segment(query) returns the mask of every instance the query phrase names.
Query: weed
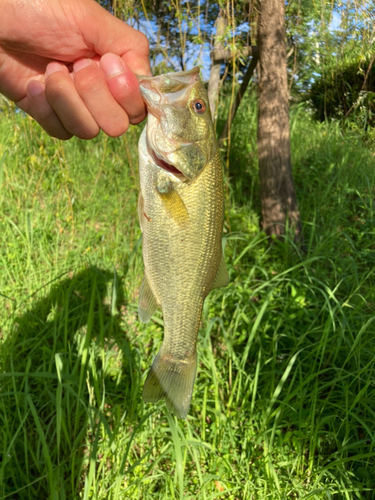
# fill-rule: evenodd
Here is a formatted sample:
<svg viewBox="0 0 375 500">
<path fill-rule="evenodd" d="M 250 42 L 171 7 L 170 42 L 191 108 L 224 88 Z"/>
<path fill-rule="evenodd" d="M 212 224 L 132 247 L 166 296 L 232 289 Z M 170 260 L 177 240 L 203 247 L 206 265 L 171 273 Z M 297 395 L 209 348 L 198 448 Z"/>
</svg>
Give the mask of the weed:
<svg viewBox="0 0 375 500">
<path fill-rule="evenodd" d="M 234 124 L 229 155 L 227 211 L 224 236 L 225 252 L 231 280 L 229 287 L 213 291 L 205 302 L 199 338 L 199 365 L 190 414 L 184 422 L 171 417 L 163 404 L 143 406 L 140 393 L 147 369 L 162 340 L 162 319 L 159 311 L 146 326 L 138 322 L 136 314 L 137 296 L 143 272 L 136 210 L 137 190 L 137 127 L 118 140 L 100 136 L 89 143 L 75 139 L 63 144 L 46 136 L 34 122 L 18 113 L 3 113 L 0 122 L 0 305 L 1 309 L 0 430 L 0 499 L 34 500 L 38 498 L 65 499 L 231 499 L 370 499 L 374 498 L 375 433 L 374 280 L 375 263 L 373 194 L 375 189 L 374 150 L 356 131 L 344 132 L 334 123 L 315 123 L 303 106 L 293 109 L 291 121 L 294 172 L 307 250 L 302 254 L 290 239 L 269 245 L 259 226 L 255 141 L 256 109 L 251 94 L 242 103 Z"/>
</svg>

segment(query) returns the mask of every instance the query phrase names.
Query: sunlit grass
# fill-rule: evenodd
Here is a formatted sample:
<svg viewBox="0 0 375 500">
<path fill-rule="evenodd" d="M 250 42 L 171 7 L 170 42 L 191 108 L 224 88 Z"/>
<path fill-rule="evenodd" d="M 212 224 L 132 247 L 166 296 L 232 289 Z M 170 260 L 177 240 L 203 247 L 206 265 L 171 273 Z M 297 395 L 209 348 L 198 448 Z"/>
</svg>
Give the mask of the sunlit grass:
<svg viewBox="0 0 375 500">
<path fill-rule="evenodd" d="M 231 279 L 229 287 L 212 292 L 205 304 L 199 338 L 199 365 L 191 409 L 187 421 L 175 420 L 163 405 L 144 405 L 140 396 L 145 375 L 162 341 L 162 318 L 159 311 L 148 325 L 139 324 L 136 313 L 137 295 L 142 275 L 140 231 L 137 220 L 137 127 L 117 141 L 101 136 L 88 143 L 76 140 L 62 143 L 46 137 L 32 121 L 17 114 L 0 116 L 0 305 L 1 309 L 0 434 L 0 499 L 117 499 L 305 499 L 373 499 L 375 487 L 375 374 L 374 369 L 375 243 L 373 198 L 375 187 L 374 151 L 359 136 L 343 134 L 337 125 L 315 124 L 302 107 L 292 112 L 292 148 L 296 183 L 305 237 L 305 249 L 298 249 L 289 239 L 269 245 L 259 227 L 259 196 L 257 191 L 254 101 L 249 97 L 241 106 L 233 129 L 224 238 L 226 259 Z"/>
</svg>

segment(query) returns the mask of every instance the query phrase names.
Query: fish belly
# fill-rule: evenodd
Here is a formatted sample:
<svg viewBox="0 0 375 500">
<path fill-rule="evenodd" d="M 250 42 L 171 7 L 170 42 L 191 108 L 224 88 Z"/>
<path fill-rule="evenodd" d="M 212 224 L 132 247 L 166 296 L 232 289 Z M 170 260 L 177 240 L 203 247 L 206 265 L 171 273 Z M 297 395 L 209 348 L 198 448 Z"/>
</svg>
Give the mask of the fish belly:
<svg viewBox="0 0 375 500">
<path fill-rule="evenodd" d="M 175 415 L 181 418 L 185 418 L 190 405 L 197 364 L 196 343 L 204 300 L 211 289 L 218 270 L 222 253 L 221 241 L 223 214 L 223 198 L 221 165 L 219 158 L 215 158 L 195 181 L 188 185 L 182 185 L 178 192 L 188 214 L 188 222 L 182 225 L 174 220 L 154 185 L 152 177 L 155 173 L 149 168 L 140 168 L 141 188 L 143 199 L 142 227 L 143 235 L 143 256 L 145 268 L 145 277 L 156 304 L 161 306 L 164 322 L 164 338 L 162 346 L 154 361 L 144 387 L 143 397 L 145 401 L 154 402 L 164 397 L 168 406 Z"/>
</svg>

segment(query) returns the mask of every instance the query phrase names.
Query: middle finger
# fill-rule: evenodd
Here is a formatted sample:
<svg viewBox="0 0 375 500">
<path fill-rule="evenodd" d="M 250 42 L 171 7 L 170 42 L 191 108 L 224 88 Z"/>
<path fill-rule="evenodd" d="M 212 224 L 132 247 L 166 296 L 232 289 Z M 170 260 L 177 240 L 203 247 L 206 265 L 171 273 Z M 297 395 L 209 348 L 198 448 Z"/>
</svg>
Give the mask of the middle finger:
<svg viewBox="0 0 375 500">
<path fill-rule="evenodd" d="M 127 114 L 123 108 L 116 101 L 109 90 L 106 78 L 103 71 L 96 62 L 89 59 L 82 59 L 75 62 L 73 66 L 74 78 L 74 82 L 78 93 L 100 128 L 109 136 L 116 137 L 125 133 L 129 125 L 129 119 Z"/>
</svg>

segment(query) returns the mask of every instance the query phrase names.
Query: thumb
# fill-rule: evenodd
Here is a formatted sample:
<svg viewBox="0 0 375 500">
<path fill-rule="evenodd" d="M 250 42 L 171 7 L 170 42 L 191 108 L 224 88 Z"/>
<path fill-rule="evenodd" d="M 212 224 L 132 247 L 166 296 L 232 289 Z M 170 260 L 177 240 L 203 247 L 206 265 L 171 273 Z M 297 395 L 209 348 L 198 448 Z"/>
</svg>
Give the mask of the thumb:
<svg viewBox="0 0 375 500">
<path fill-rule="evenodd" d="M 135 74 L 142 75 L 151 75 L 149 60 L 149 44 L 145 35 L 137 30 L 134 29 L 108 12 L 93 0 L 85 0 L 87 9 L 85 9 L 80 24 L 81 32 L 87 44 L 92 46 L 97 54 L 101 56 L 107 53 L 114 53 L 121 57 L 127 65 Z"/>
</svg>

